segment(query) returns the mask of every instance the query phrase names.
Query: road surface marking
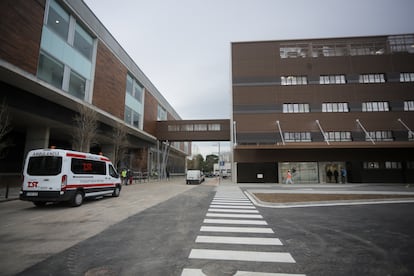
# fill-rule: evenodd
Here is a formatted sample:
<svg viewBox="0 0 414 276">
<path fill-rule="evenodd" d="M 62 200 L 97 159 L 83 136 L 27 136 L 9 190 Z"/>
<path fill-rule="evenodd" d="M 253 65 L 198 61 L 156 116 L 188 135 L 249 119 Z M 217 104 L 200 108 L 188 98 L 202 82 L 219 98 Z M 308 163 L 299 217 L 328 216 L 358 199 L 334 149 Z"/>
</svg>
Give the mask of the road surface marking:
<svg viewBox="0 0 414 276">
<path fill-rule="evenodd" d="M 203 223 L 218 224 L 239 224 L 258 225 L 268 225 L 266 221 L 260 220 L 246 220 L 220 219 L 204 219 Z"/>
<path fill-rule="evenodd" d="M 212 213 L 208 213 L 207 212 L 206 217 L 215 217 L 238 218 L 251 218 L 262 219 L 264 218 L 260 215 L 248 214 L 230 214 Z"/>
<path fill-rule="evenodd" d="M 230 227 L 212 226 L 202 226 L 200 230 L 200 231 L 205 232 L 227 232 L 232 233 L 230 232 L 237 233 L 274 233 L 272 229 L 271 228 L 267 228 L 247 227 Z"/>
<path fill-rule="evenodd" d="M 253 206 L 249 206 L 235 205 L 228 206 L 226 205 L 216 205 L 212 204 L 211 203 L 210 208 L 227 208 L 244 209 L 257 209 Z"/>
<path fill-rule="evenodd" d="M 209 243 L 230 244 L 234 244 L 255 245 L 283 245 L 281 241 L 279 239 L 275 238 L 271 238 L 249 237 L 237 237 L 217 236 L 197 236 L 196 241 L 196 243 Z"/>
<path fill-rule="evenodd" d="M 247 251 L 221 250 L 201 249 L 192 249 L 189 256 L 190 259 L 200 259 L 223 260 L 248 261 L 257 262 L 262 262 L 295 263 L 295 261 L 290 253 L 278 252 L 269 252 Z"/>
<path fill-rule="evenodd" d="M 257 210 L 250 210 L 234 209 L 225 209 L 215 208 L 211 208 L 207 210 L 210 212 L 217 212 L 234 213 L 259 213 L 259 211 Z"/>
</svg>

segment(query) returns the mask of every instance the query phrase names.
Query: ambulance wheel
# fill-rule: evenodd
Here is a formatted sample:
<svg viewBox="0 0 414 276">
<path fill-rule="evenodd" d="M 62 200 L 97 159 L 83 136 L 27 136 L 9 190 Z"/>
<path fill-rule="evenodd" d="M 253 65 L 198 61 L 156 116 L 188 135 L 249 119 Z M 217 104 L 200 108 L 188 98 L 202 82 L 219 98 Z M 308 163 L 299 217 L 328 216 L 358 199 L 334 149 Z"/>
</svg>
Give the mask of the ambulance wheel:
<svg viewBox="0 0 414 276">
<path fill-rule="evenodd" d="M 118 186 L 116 186 L 112 194 L 113 197 L 119 197 L 120 193 L 120 187 Z"/>
<path fill-rule="evenodd" d="M 42 201 L 34 201 L 33 204 L 37 207 L 44 207 L 46 204 L 46 202 Z"/>
<path fill-rule="evenodd" d="M 76 191 L 76 192 L 71 201 L 71 206 L 76 207 L 77 207 L 81 205 L 82 205 L 84 199 L 84 195 L 82 191 Z"/>
</svg>

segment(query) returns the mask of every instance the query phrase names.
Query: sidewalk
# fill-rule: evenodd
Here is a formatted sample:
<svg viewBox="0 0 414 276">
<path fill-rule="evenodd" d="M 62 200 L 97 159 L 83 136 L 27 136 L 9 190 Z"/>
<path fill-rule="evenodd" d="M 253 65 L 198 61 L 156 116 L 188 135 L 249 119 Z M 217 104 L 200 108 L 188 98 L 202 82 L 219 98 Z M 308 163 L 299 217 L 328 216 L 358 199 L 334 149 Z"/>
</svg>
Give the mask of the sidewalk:
<svg viewBox="0 0 414 276">
<path fill-rule="evenodd" d="M 147 188 L 148 190 L 148 185 L 159 184 L 165 183 L 166 184 L 172 184 L 172 186 L 178 185 L 181 186 L 185 186 L 185 182 L 184 177 L 173 177 L 169 180 L 154 180 L 138 182 L 139 181 L 133 181 L 133 185 L 123 186 L 122 185 L 122 189 L 121 193 L 123 193 L 129 188 L 133 189 L 133 187 L 138 186 L 142 188 Z M 21 187 L 19 186 L 20 187 L 13 186 L 15 187 L 9 187 L 8 196 L 6 199 L 6 187 L 1 187 L 0 190 L 0 203 L 3 202 L 8 201 L 15 200 L 19 199 L 19 195 Z"/>
</svg>

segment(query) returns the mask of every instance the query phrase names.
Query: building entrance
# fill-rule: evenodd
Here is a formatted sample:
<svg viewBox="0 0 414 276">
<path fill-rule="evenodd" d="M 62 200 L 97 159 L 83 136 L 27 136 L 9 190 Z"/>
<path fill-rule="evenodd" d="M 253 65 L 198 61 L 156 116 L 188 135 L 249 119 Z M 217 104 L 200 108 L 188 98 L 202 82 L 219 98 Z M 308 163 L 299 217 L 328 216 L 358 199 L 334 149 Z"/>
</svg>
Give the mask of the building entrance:
<svg viewBox="0 0 414 276">
<path fill-rule="evenodd" d="M 320 165 L 320 182 L 323 183 L 339 183 L 346 182 L 346 176 L 345 179 L 342 179 L 342 170 L 346 168 L 346 166 L 345 162 L 321 162 Z"/>
</svg>

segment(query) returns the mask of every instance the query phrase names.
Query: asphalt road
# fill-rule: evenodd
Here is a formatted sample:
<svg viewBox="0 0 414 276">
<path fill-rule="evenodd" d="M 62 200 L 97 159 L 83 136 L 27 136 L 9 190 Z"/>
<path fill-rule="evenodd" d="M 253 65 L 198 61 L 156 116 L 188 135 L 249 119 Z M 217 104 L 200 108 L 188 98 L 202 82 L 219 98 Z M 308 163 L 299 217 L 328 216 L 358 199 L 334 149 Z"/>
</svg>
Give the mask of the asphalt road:
<svg viewBox="0 0 414 276">
<path fill-rule="evenodd" d="M 223 184 L 218 187 L 208 184 L 193 186 L 171 183 L 148 186 L 145 192 L 138 186 L 127 187 L 123 190 L 124 198 L 111 198 L 90 202 L 78 208 L 63 206 L 53 206 L 40 209 L 34 208 L 21 201 L 1 203 L 0 215 L 2 222 L 0 229 L 0 275 L 34 275 L 185 275 L 218 275 L 246 275 L 242 271 L 273 273 L 285 273 L 295 275 L 414 275 L 414 204 L 387 204 L 273 209 L 253 206 L 237 186 Z M 236 230 L 261 230 L 262 233 L 232 233 Z M 18 218 L 3 225 L 3 220 L 8 214 Z M 229 243 L 235 239 L 243 235 L 243 244 Z M 245 244 L 247 238 L 264 244 Z M 225 242 L 213 243 L 209 238 L 225 240 Z M 232 232 L 216 232 L 230 228 Z M 155 205 L 154 197 L 161 197 Z M 198 244 L 199 239 L 209 239 Z M 228 225 L 229 220 L 238 223 Z M 274 243 L 265 245 L 269 240 Z M 29 227 L 25 227 L 25 219 Z M 161 198 L 162 193 L 168 194 Z"/>
</svg>

